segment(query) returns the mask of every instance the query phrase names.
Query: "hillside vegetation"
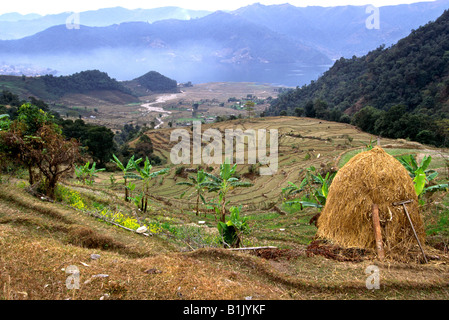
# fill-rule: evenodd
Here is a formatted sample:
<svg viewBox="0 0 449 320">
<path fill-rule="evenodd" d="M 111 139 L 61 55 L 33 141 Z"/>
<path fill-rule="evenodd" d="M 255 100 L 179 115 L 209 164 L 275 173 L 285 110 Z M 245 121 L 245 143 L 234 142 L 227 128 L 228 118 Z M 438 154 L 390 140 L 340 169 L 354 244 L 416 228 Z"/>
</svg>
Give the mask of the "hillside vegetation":
<svg viewBox="0 0 449 320">
<path fill-rule="evenodd" d="M 267 114 L 276 115 L 283 113 L 309 116 L 334 121 L 351 122 L 363 130 L 374 134 L 392 138 L 406 138 L 417 141 L 446 147 L 448 142 L 447 135 L 448 100 L 449 52 L 449 11 L 446 12 L 436 20 L 416 30 L 393 46 L 386 48 L 382 46 L 362 57 L 342 58 L 336 61 L 334 65 L 317 80 L 307 85 L 284 94 L 274 101 L 269 109 Z"/>
<path fill-rule="evenodd" d="M 88 94 L 92 92 L 117 92 L 117 94 L 121 94 L 125 101 L 132 102 L 138 101 L 131 90 L 116 80 L 111 78 L 105 73 L 98 70 L 84 71 L 67 76 L 58 76 L 48 75 L 37 77 L 0 76 L 0 89 L 6 90 L 18 95 L 22 98 L 26 99 L 31 96 L 47 101 L 56 101 L 67 95 L 74 94 Z"/>
<path fill-rule="evenodd" d="M 61 76 L 57 77 L 50 75 L 40 77 L 44 83 L 48 91 L 56 96 L 60 97 L 68 93 L 84 93 L 95 90 L 115 90 L 132 95 L 132 92 L 114 79 L 111 79 L 106 73 L 95 70 L 90 71 L 84 71 L 68 76 Z"/>
<path fill-rule="evenodd" d="M 107 73 L 96 70 L 88 70 L 66 76 L 60 76 L 46 75 L 37 77 L 13 76 L 0 75 L 0 89 L 10 92 L 17 95 L 23 99 L 27 99 L 31 96 L 47 101 L 51 101 L 66 104 L 71 103 L 86 104 L 98 104 L 105 103 L 117 105 L 135 103 L 139 102 L 138 96 L 146 96 L 157 93 L 178 92 L 177 81 L 164 76 L 156 71 L 151 71 L 131 81 L 126 81 L 120 82 L 110 77 Z"/>
<path fill-rule="evenodd" d="M 155 167 L 153 171 L 169 168 L 169 174 L 151 179 L 149 186 L 151 198 L 146 214 L 140 211 L 131 203 L 123 200 L 123 176 L 121 172 L 98 172 L 93 184 L 86 184 L 70 175 L 60 182 L 52 201 L 45 197 L 35 197 L 30 194 L 26 174 L 3 174 L 0 189 L 0 250 L 1 254 L 0 297 L 4 299 L 243 299 L 291 300 L 296 299 L 447 299 L 449 293 L 447 252 L 431 247 L 448 241 L 438 218 L 448 211 L 446 195 L 430 195 L 423 210 L 428 234 L 426 253 L 440 257 L 425 265 L 414 262 L 403 263 L 394 261 L 379 262 L 369 255 L 354 260 L 338 254 L 340 261 L 309 253 L 307 249 L 317 229 L 308 223 L 317 210 L 284 206 L 280 191 L 291 181 L 297 183 L 302 177 L 301 170 L 314 165 L 324 171 L 333 166 L 341 167 L 352 155 L 363 150 L 373 137 L 347 124 L 291 117 L 243 119 L 206 125 L 202 128 L 280 129 L 280 170 L 273 176 L 260 176 L 248 165 L 240 165 L 237 171 L 239 179 L 252 182 L 253 187 L 231 190 L 228 196 L 232 205 L 242 205 L 242 215 L 248 219 L 250 234 L 243 237 L 243 246 L 274 246 L 279 249 L 232 251 L 223 248 L 219 241 L 216 216 L 202 204 L 199 217 L 195 215 L 195 199 L 179 199 L 187 187 L 175 184 L 187 180 L 197 166 L 175 166 L 167 164 Z M 428 154 L 433 156 L 432 168 L 438 171 L 443 179 L 447 173 L 444 161 L 449 155 L 442 150 L 406 141 L 381 139 L 384 149 L 394 155 L 414 154 L 419 158 Z M 170 150 L 170 128 L 147 131 L 156 154 L 166 159 Z M 365 269 L 372 264 L 378 265 L 381 273 L 381 289 L 367 290 Z M 74 290 L 66 286 L 69 266 L 76 266 L 80 272 L 80 290 Z M 149 226 L 145 234 L 136 233 L 136 228 L 143 225 Z M 218 174 L 218 166 L 205 167 L 211 174 Z M 135 180 L 134 197 L 142 182 Z M 212 194 L 204 194 L 209 201 Z"/>
<path fill-rule="evenodd" d="M 123 85 L 129 88 L 136 94 L 140 96 L 147 96 L 152 93 L 168 93 L 179 92 L 178 87 L 177 81 L 169 78 L 155 71 L 151 71 L 131 81 L 127 81 L 123 82 Z"/>
</svg>

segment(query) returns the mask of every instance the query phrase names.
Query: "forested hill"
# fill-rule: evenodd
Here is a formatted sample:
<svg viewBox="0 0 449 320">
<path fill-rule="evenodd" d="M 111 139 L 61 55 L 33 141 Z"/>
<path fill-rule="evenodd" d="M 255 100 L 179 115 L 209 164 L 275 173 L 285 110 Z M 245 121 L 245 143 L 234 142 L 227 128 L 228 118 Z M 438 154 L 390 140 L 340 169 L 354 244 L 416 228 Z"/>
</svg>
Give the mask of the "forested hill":
<svg viewBox="0 0 449 320">
<path fill-rule="evenodd" d="M 412 31 L 410 35 L 389 48 L 380 47 L 364 56 L 347 59 L 341 58 L 316 81 L 312 81 L 309 85 L 289 91 L 279 96 L 267 111 L 267 115 L 278 115 L 286 114 L 313 117 L 329 120 L 347 122 L 351 121 L 365 131 L 393 138 L 405 138 L 438 145 L 447 145 L 447 133 L 449 113 L 448 99 L 449 93 L 449 11 L 447 10 L 437 20 Z"/>
<path fill-rule="evenodd" d="M 140 96 L 147 95 L 153 92 L 163 93 L 172 92 L 178 92 L 177 81 L 169 78 L 155 71 L 151 71 L 133 80 L 129 81 L 124 81 L 123 84 L 137 95 Z"/>
<path fill-rule="evenodd" d="M 86 93 L 95 90 L 116 90 L 128 94 L 132 94 L 131 91 L 116 80 L 109 77 L 108 74 L 97 70 L 90 70 L 88 71 L 84 71 L 67 76 L 55 77 L 51 75 L 47 75 L 39 78 L 45 83 L 45 85 L 48 91 L 53 94 L 59 96 L 69 93 Z"/>
<path fill-rule="evenodd" d="M 120 93 L 124 96 L 129 97 L 129 100 L 137 100 L 133 92 L 118 81 L 108 76 L 108 74 L 97 70 L 89 70 L 65 76 L 59 76 L 47 75 L 38 77 L 12 76 L 0 75 L 0 90 L 8 90 L 18 95 L 23 98 L 28 98 L 30 95 L 47 101 L 57 100 L 65 95 L 74 93 L 87 94 L 104 90 L 109 91 L 115 91 Z"/>
</svg>

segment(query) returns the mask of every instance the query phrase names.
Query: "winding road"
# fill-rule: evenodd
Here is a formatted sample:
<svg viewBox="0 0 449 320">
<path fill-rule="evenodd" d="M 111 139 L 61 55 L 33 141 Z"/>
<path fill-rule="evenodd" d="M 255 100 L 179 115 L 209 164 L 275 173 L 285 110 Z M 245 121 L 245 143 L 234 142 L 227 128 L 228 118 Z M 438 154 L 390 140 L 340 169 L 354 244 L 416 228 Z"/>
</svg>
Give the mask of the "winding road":
<svg viewBox="0 0 449 320">
<path fill-rule="evenodd" d="M 162 107 L 157 107 L 153 105 L 155 105 L 164 103 L 171 100 L 175 99 L 181 94 L 183 94 L 183 92 L 180 93 L 178 93 L 172 94 L 159 96 L 154 102 L 142 104 L 141 107 L 145 108 L 148 112 L 154 112 L 161 113 L 163 117 L 159 118 L 157 116 L 157 120 L 160 122 L 155 126 L 155 129 L 157 129 L 164 123 L 161 118 L 166 117 L 172 112 L 164 110 Z"/>
</svg>

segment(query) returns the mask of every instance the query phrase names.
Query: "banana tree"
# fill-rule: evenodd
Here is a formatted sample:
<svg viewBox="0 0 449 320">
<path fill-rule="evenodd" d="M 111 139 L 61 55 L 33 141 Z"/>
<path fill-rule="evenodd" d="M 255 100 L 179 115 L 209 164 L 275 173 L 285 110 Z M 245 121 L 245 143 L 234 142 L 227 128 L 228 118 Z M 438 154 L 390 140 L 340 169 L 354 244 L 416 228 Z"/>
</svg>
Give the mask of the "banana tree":
<svg viewBox="0 0 449 320">
<path fill-rule="evenodd" d="M 138 164 L 143 160 L 140 158 L 134 161 L 134 155 L 129 159 L 127 165 L 125 166 L 113 153 L 113 159 L 111 159 L 111 162 L 115 163 L 120 170 L 122 170 L 123 175 L 124 179 L 125 195 L 125 201 L 128 202 L 129 200 L 129 190 L 127 181 L 128 177 L 128 172 L 134 169 L 134 163 Z"/>
<path fill-rule="evenodd" d="M 78 179 L 79 179 L 84 183 L 82 184 L 88 183 L 86 184 L 92 185 L 94 181 L 94 178 L 97 177 L 96 173 L 107 170 L 104 168 L 96 169 L 96 163 L 94 162 L 92 163 L 92 167 L 90 167 L 90 162 L 88 161 L 85 165 L 79 166 L 75 166 L 75 173 Z"/>
<path fill-rule="evenodd" d="M 299 186 L 289 181 L 288 184 L 290 185 L 282 189 L 282 193 L 287 197 L 293 196 L 299 194 L 303 194 L 301 198 L 284 202 L 289 205 L 300 204 L 301 208 L 308 207 L 314 207 L 320 209 L 325 205 L 331 183 L 336 173 L 331 173 L 327 172 L 324 178 L 320 173 L 314 174 L 316 168 L 312 166 L 308 168 L 307 167 L 305 176 L 299 185 Z"/>
<path fill-rule="evenodd" d="M 240 211 L 242 206 L 236 207 L 230 207 L 230 219 L 226 223 L 219 221 L 217 227 L 222 238 L 225 246 L 237 248 L 240 246 L 242 239 L 242 235 L 249 233 L 249 227 L 247 222 L 248 218 L 246 217 L 240 218 Z"/>
<path fill-rule="evenodd" d="M 419 196 L 427 192 L 447 190 L 448 186 L 447 183 L 428 186 L 428 184 L 438 176 L 438 172 L 434 170 L 428 168 L 432 159 L 430 155 L 424 157 L 420 164 L 418 163 L 413 155 L 408 155 L 397 158 L 404 167 L 409 171 L 409 175 L 413 180 L 416 193 Z"/>
<path fill-rule="evenodd" d="M 230 201 L 226 201 L 226 197 L 229 191 L 235 188 L 240 187 L 249 187 L 253 185 L 248 182 L 239 181 L 235 176 L 237 163 L 231 167 L 232 166 L 228 163 L 220 165 L 220 172 L 218 177 L 209 173 L 204 173 L 210 180 L 203 183 L 203 186 L 207 188 L 209 192 L 217 192 L 218 194 L 219 201 L 220 221 L 224 223 L 226 214 L 226 206 Z"/>
<path fill-rule="evenodd" d="M 127 178 L 134 178 L 142 181 L 142 188 L 140 206 L 140 210 L 145 213 L 147 209 L 149 194 L 149 186 L 151 179 L 159 175 L 165 174 L 169 171 L 169 167 L 155 172 L 151 172 L 152 166 L 147 156 L 142 169 L 134 159 L 130 159 L 131 162 L 136 170 L 138 174 L 132 172 L 127 174 Z"/>
<path fill-rule="evenodd" d="M 142 199 L 143 195 L 142 193 L 135 195 L 133 195 L 133 192 L 137 185 L 131 182 L 130 182 L 128 186 L 129 191 L 129 195 L 128 200 L 132 202 L 136 207 L 140 207 L 140 203 Z"/>
<path fill-rule="evenodd" d="M 187 177 L 192 181 L 186 181 L 177 183 L 176 185 L 184 185 L 195 188 L 194 189 L 194 190 L 191 194 L 192 196 L 195 192 L 196 194 L 196 214 L 198 217 L 199 213 L 199 206 L 200 198 L 204 204 L 206 202 L 203 195 L 205 188 L 204 183 L 208 181 L 207 176 L 203 170 L 199 170 L 196 177 L 192 176 Z M 183 198 L 187 191 L 187 190 L 181 194 L 180 198 Z"/>
</svg>

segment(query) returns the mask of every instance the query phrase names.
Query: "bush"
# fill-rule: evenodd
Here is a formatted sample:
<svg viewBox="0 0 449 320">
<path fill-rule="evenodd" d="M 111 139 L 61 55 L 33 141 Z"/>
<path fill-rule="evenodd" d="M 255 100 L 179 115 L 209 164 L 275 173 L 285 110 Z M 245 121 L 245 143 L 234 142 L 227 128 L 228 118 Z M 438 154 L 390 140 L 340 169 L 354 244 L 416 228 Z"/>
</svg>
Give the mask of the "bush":
<svg viewBox="0 0 449 320">
<path fill-rule="evenodd" d="M 183 166 L 179 166 L 181 167 L 177 167 L 175 170 L 175 175 L 182 175 L 185 169 L 185 167 Z"/>
<path fill-rule="evenodd" d="M 222 238 L 223 243 L 226 248 L 226 246 L 238 248 L 242 241 L 243 234 L 249 234 L 249 227 L 247 221 L 247 217 L 240 218 L 240 214 L 241 206 L 239 207 L 231 207 L 230 210 L 231 213 L 230 218 L 226 223 L 220 221 L 217 227 Z"/>
</svg>

